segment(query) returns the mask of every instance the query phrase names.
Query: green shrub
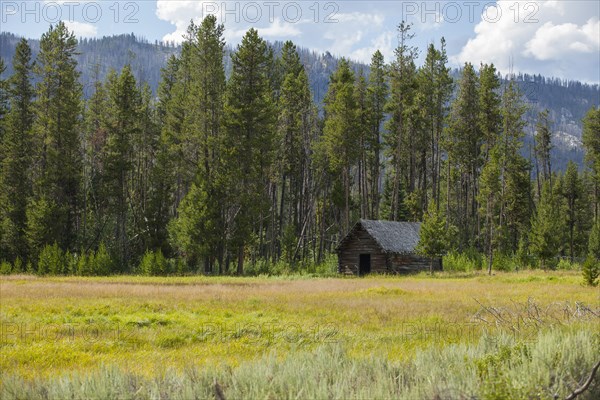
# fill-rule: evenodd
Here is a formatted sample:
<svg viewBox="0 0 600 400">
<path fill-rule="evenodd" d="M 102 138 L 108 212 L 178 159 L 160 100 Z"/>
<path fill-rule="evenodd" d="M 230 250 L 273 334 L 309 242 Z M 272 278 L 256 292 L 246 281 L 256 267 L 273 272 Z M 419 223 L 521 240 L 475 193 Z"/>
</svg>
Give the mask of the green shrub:
<svg viewBox="0 0 600 400">
<path fill-rule="evenodd" d="M 56 242 L 52 245 L 45 245 L 39 255 L 37 269 L 37 273 L 40 275 L 60 275 L 65 273 L 67 269 L 64 254 Z"/>
<path fill-rule="evenodd" d="M 507 255 L 501 252 L 500 252 L 495 251 L 493 255 L 492 269 L 496 271 L 509 271 L 511 270 L 510 265 L 511 267 L 510 259 Z"/>
<path fill-rule="evenodd" d="M 18 274 L 24 272 L 23 267 L 23 263 L 21 258 L 19 257 L 18 256 L 15 260 L 15 261 L 13 264 L 12 273 L 14 274 Z"/>
<path fill-rule="evenodd" d="M 598 279 L 600 275 L 600 261 L 596 259 L 592 256 L 588 256 L 586 260 L 583 265 L 582 272 L 585 284 L 591 286 L 598 286 Z"/>
<path fill-rule="evenodd" d="M 278 262 L 269 264 L 269 275 L 288 275 L 292 272 L 290 268 L 290 264 L 280 259 Z"/>
<path fill-rule="evenodd" d="M 12 268 L 11 264 L 7 261 L 3 261 L 1 262 L 0 263 L 0 275 L 7 275 L 11 274 L 12 270 Z"/>
<path fill-rule="evenodd" d="M 161 250 L 154 252 L 147 250 L 142 259 L 138 267 L 138 271 L 142 274 L 148 276 L 158 276 L 165 275 L 169 273 L 169 265 Z"/>
<path fill-rule="evenodd" d="M 331 253 L 326 255 L 324 259 L 321 263 L 315 265 L 314 269 L 314 273 L 320 276 L 336 276 L 338 273 L 338 258 L 336 254 Z"/>
<path fill-rule="evenodd" d="M 522 264 L 519 261 L 519 257 L 516 255 L 512 255 L 501 252 L 495 252 L 493 261 L 492 265 L 492 269 L 498 271 L 515 271 L 523 268 Z"/>
<path fill-rule="evenodd" d="M 474 249 L 470 249 L 464 252 L 452 251 L 443 257 L 443 269 L 446 271 L 469 272 L 475 270 L 481 270 L 484 263 L 483 255 Z"/>
<path fill-rule="evenodd" d="M 77 262 L 78 258 L 77 255 L 67 251 L 64 255 L 64 259 L 65 269 L 64 274 L 68 274 L 71 275 L 76 273 L 77 269 Z"/>
<path fill-rule="evenodd" d="M 181 276 L 188 274 L 190 272 L 186 262 L 183 259 L 179 258 L 173 258 L 167 260 L 168 268 L 168 270 L 173 272 L 175 274 Z"/>
<path fill-rule="evenodd" d="M 515 260 L 519 269 L 532 268 L 536 265 L 536 260 L 534 256 L 530 254 L 529 249 L 529 245 L 526 234 L 524 235 L 519 242 L 518 250 L 515 256 Z"/>
<path fill-rule="evenodd" d="M 269 262 L 263 259 L 259 259 L 255 261 L 257 262 L 247 264 L 244 270 L 244 274 L 250 276 L 269 275 L 270 271 Z"/>
<path fill-rule="evenodd" d="M 113 271 L 114 265 L 111 257 L 107 250 L 105 245 L 101 243 L 97 251 L 86 253 L 82 250 L 81 254 L 74 258 L 71 264 L 73 273 L 83 276 L 105 276 L 110 275 Z"/>
<path fill-rule="evenodd" d="M 560 259 L 556 265 L 556 268 L 560 270 L 578 270 L 582 267 L 581 266 L 580 264 L 574 261 L 572 262 L 568 259 Z"/>
<path fill-rule="evenodd" d="M 110 274 L 113 270 L 114 266 L 112 259 L 105 246 L 104 243 L 101 243 L 92 261 L 90 257 L 90 263 L 91 265 L 90 270 L 93 275 L 105 276 Z"/>
<path fill-rule="evenodd" d="M 75 274 L 82 276 L 87 276 L 91 275 L 91 267 L 90 263 L 93 262 L 94 254 L 92 253 L 88 255 L 84 251 L 80 255 L 77 260 L 77 264 Z"/>
<path fill-rule="evenodd" d="M 154 261 L 155 263 L 156 269 L 159 275 L 166 275 L 170 273 L 171 272 L 169 269 L 169 265 L 161 250 L 159 250 L 155 252 L 155 257 Z"/>
<path fill-rule="evenodd" d="M 154 252 L 147 250 L 146 251 L 140 262 L 137 269 L 139 273 L 150 276 L 153 275 Z"/>
</svg>

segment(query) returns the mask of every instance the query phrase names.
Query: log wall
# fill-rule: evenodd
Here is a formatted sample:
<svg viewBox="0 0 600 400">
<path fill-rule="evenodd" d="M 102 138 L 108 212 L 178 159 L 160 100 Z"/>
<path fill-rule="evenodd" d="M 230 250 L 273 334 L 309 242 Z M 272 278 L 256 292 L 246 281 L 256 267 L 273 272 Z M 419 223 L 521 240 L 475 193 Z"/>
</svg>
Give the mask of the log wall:
<svg viewBox="0 0 600 400">
<path fill-rule="evenodd" d="M 371 254 L 371 273 L 384 273 L 388 272 L 387 258 L 386 254 L 382 252 L 379 246 L 365 230 L 358 229 L 352 232 L 351 236 L 338 250 L 338 273 L 358 275 L 359 261 L 360 254 Z"/>
<path fill-rule="evenodd" d="M 430 271 L 430 259 L 421 257 L 413 254 L 391 254 L 388 258 L 388 267 L 390 272 L 395 273 L 407 273 L 425 271 Z M 442 271 L 442 264 L 440 259 L 433 259 L 433 270 Z"/>
</svg>

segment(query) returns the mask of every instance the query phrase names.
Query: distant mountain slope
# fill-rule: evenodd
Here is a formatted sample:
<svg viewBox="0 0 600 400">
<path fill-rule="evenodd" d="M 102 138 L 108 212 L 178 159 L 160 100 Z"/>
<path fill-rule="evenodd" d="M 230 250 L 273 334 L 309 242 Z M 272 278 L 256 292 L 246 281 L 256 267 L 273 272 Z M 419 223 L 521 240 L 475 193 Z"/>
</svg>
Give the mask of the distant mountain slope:
<svg viewBox="0 0 600 400">
<path fill-rule="evenodd" d="M 82 39 L 79 43 L 79 54 L 77 59 L 82 76 L 81 81 L 85 88 L 92 88 L 94 80 L 94 66 L 98 64 L 100 80 L 104 78 L 111 69 L 119 70 L 129 63 L 137 79 L 148 83 L 155 93 L 160 81 L 161 70 L 171 55 L 180 53 L 181 47 L 157 42 L 153 44 L 132 34 L 128 34 L 94 39 Z M 337 67 L 338 60 L 329 53 L 321 54 L 300 47 L 299 52 L 302 61 L 307 69 L 316 103 L 321 102 L 327 90 L 330 75 Z M 0 56 L 6 61 L 7 67 L 6 75 L 12 74 L 12 66 L 11 61 L 14 55 L 16 46 L 21 37 L 3 31 L 0 35 Z M 39 51 L 39 40 L 29 40 L 34 59 Z M 226 47 L 225 69 L 230 70 L 230 59 L 231 47 Z M 277 54 L 283 46 L 282 41 L 271 44 Z M 364 66 L 360 64 L 355 64 L 356 69 Z M 86 89 L 85 96 L 90 94 Z"/>
<path fill-rule="evenodd" d="M 527 116 L 529 122 L 527 144 L 532 142 L 536 113 L 546 108 L 550 110 L 550 116 L 555 123 L 554 136 L 553 162 L 557 170 L 563 170 L 569 159 L 583 165 L 583 153 L 581 141 L 582 127 L 581 120 L 591 106 L 600 104 L 600 89 L 598 85 L 589 85 L 574 81 L 566 81 L 534 75 L 518 75 L 517 80 L 531 106 Z M 160 70 L 172 54 L 179 54 L 180 48 L 172 45 L 155 42 L 151 43 L 131 34 L 106 37 L 99 39 L 84 39 L 80 41 L 78 60 L 82 74 L 81 79 L 86 97 L 90 94 L 94 77 L 94 66 L 98 65 L 101 80 L 112 69 L 119 70 L 129 62 L 138 80 L 146 81 L 155 92 L 160 80 Z M 320 54 L 305 48 L 299 48 L 300 57 L 307 70 L 315 101 L 320 105 L 327 90 L 330 74 L 337 68 L 338 60 L 329 53 Z M 7 76 L 13 72 L 11 62 L 19 37 L 3 31 L 0 35 L 0 56 L 7 62 Z M 29 40 L 34 56 L 39 52 L 39 40 Z M 356 63 L 352 65 L 356 71 L 363 67 L 368 74 L 368 66 Z M 283 44 L 275 41 L 273 48 L 278 54 Z M 226 68 L 230 69 L 229 47 L 225 60 Z M 460 71 L 453 72 L 457 79 Z M 526 147 L 525 152 L 530 152 Z"/>
</svg>

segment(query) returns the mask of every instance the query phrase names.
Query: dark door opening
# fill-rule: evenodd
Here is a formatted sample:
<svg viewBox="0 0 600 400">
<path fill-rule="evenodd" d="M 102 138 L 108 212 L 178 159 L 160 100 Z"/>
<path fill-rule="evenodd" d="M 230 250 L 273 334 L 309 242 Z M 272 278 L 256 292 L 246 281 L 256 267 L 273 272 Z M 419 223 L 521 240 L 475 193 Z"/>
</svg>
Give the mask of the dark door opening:
<svg viewBox="0 0 600 400">
<path fill-rule="evenodd" d="M 371 272 L 371 259 L 370 254 L 360 254 L 359 259 L 359 275 L 362 275 L 367 274 Z"/>
</svg>

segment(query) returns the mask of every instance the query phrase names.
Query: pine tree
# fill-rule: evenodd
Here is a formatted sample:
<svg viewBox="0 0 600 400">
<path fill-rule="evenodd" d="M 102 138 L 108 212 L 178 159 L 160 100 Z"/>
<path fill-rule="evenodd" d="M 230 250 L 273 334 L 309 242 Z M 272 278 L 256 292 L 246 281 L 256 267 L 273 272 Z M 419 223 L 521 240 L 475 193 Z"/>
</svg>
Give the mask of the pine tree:
<svg viewBox="0 0 600 400">
<path fill-rule="evenodd" d="M 359 153 L 359 132 L 358 110 L 355 93 L 355 78 L 348 61 L 343 58 L 339 64 L 337 70 L 332 74 L 328 91 L 325 101 L 325 122 L 322 142 L 328 162 L 330 172 L 335 175 L 340 176 L 343 189 L 343 209 L 341 221 L 341 232 L 347 232 L 350 226 L 351 192 L 352 179 L 350 170 L 355 166 Z"/>
<path fill-rule="evenodd" d="M 572 262 L 577 253 L 583 254 L 586 243 L 583 243 L 586 233 L 588 227 L 586 221 L 588 216 L 586 215 L 589 210 L 585 201 L 584 188 L 576 164 L 569 160 L 567 168 L 562 179 L 562 192 L 566 205 L 566 225 L 568 233 L 569 255 Z"/>
<path fill-rule="evenodd" d="M 384 183 L 384 188 L 382 196 L 382 201 L 380 213 L 380 217 L 385 220 L 392 220 L 392 199 L 395 198 L 398 203 L 397 216 L 397 221 L 407 221 L 409 217 L 409 211 L 406 205 L 406 192 L 402 183 L 400 180 L 399 192 L 395 194 L 392 193 L 393 187 L 393 179 L 388 174 L 385 178 Z"/>
<path fill-rule="evenodd" d="M 267 188 L 272 175 L 275 112 L 269 76 L 271 63 L 269 50 L 265 41 L 260 37 L 255 29 L 250 29 L 245 35 L 232 58 L 233 69 L 227 87 L 225 102 L 225 147 L 227 151 L 225 155 L 225 170 L 228 193 L 226 225 L 230 227 L 232 247 L 237 248 L 238 268 L 237 273 L 242 275 L 244 262 L 246 245 L 253 227 L 260 225 L 261 217 L 266 214 L 269 203 Z"/>
<path fill-rule="evenodd" d="M 597 218 L 592 228 L 589 239 L 588 250 L 588 256 L 583 266 L 582 272 L 585 284 L 592 286 L 597 286 L 598 282 L 598 278 L 600 275 L 600 218 Z"/>
<path fill-rule="evenodd" d="M 464 67 L 459 84 L 457 95 L 451 106 L 444 144 L 448 154 L 447 163 L 446 179 L 447 213 L 456 225 L 461 227 L 461 242 L 465 245 L 473 245 L 472 241 L 478 236 L 477 212 L 477 200 L 479 175 L 483 159 L 481 151 L 484 138 L 479 121 L 480 117 L 479 104 L 479 80 L 472 65 L 468 62 Z M 451 206 L 453 197 L 455 203 L 453 211 Z"/>
<path fill-rule="evenodd" d="M 557 196 L 553 191 L 549 182 L 545 182 L 543 186 L 542 195 L 538 204 L 534 218 L 531 225 L 530 240 L 532 253 L 541 261 L 541 266 L 545 269 L 548 261 L 557 255 L 561 247 L 561 237 L 559 234 L 561 229 L 560 204 L 557 200 Z"/>
<path fill-rule="evenodd" d="M 448 61 L 445 48 L 445 39 L 442 37 L 440 49 L 436 49 L 432 42 L 428 47 L 425 63 L 419 70 L 417 78 L 418 85 L 417 106 L 421 115 L 419 134 L 420 138 L 418 147 L 421 153 L 420 170 L 418 174 L 421 183 L 422 201 L 418 208 L 426 208 L 429 195 L 434 199 L 439 207 L 441 163 L 441 143 L 442 133 L 448 109 L 448 103 L 452 94 L 453 82 L 446 65 Z"/>
<path fill-rule="evenodd" d="M 223 261 L 226 234 L 222 216 L 224 208 L 223 200 L 225 191 L 222 180 L 221 171 L 223 137 L 222 133 L 225 79 L 223 60 L 224 51 L 223 26 L 217 24 L 216 17 L 208 15 L 198 27 L 192 23 L 188 30 L 189 34 L 188 41 L 190 62 L 189 93 L 184 101 L 190 108 L 186 115 L 183 131 L 183 136 L 188 143 L 188 149 L 190 170 L 195 171 L 194 183 L 178 207 L 178 214 L 171 227 L 171 238 L 178 237 L 182 240 L 171 240 L 174 248 L 187 254 L 188 265 L 198 263 L 200 258 L 204 258 L 206 272 L 211 271 L 214 258 L 218 256 L 220 268 Z M 185 248 L 181 245 L 192 238 L 183 239 L 184 231 L 203 243 L 197 243 L 194 251 Z M 166 74 L 163 89 L 170 97 L 171 93 L 167 92 L 170 76 Z M 202 215 L 202 221 L 187 223 L 190 219 Z M 185 231 L 182 227 L 186 225 L 195 227 L 195 231 Z M 200 204 L 193 199 L 203 199 L 204 204 Z"/>
<path fill-rule="evenodd" d="M 167 61 L 166 66 L 161 69 L 161 80 L 158 89 L 158 98 L 157 113 L 159 123 L 161 127 L 165 123 L 168 105 L 172 97 L 172 92 L 177 80 L 177 73 L 180 61 L 175 55 L 171 55 Z"/>
<path fill-rule="evenodd" d="M 196 138 L 195 132 L 189 127 L 191 119 L 190 115 L 192 111 L 190 94 L 192 89 L 192 57 L 193 44 L 190 39 L 183 42 L 180 56 L 176 63 L 173 61 L 163 73 L 164 78 L 160 93 L 169 95 L 161 98 L 158 107 L 159 121 L 162 121 L 161 140 L 165 153 L 162 158 L 163 168 L 167 170 L 165 193 L 169 193 L 169 218 L 175 217 L 177 208 L 192 184 L 197 173 L 198 161 L 195 157 L 199 152 L 197 140 L 191 141 Z M 188 30 L 188 38 L 193 36 L 193 24 Z M 174 83 L 169 82 L 172 73 L 176 73 Z"/>
<path fill-rule="evenodd" d="M 0 57 L 0 145 L 3 141 L 3 138 L 5 134 L 6 129 L 5 122 L 5 118 L 8 112 L 9 108 L 9 104 L 8 81 L 3 77 L 6 67 L 4 60 Z M 2 161 L 3 156 L 2 154 L 2 150 L 0 147 L 0 164 Z"/>
<path fill-rule="evenodd" d="M 585 261 L 582 268 L 582 274 L 586 285 L 594 287 L 598 285 L 598 278 L 600 275 L 600 260 L 594 258 L 590 256 Z"/>
<path fill-rule="evenodd" d="M 593 172 L 594 182 L 594 186 L 593 190 L 594 194 L 594 215 L 597 220 L 600 216 L 600 133 L 600 107 L 593 107 L 588 112 L 583 121 L 583 142 L 586 153 L 586 159 L 591 166 Z"/>
<path fill-rule="evenodd" d="M 48 32 L 42 35 L 40 42 L 40 49 L 34 69 L 37 76 L 34 133 L 33 199 L 28 207 L 32 214 L 40 217 L 28 222 L 28 235 L 31 243 L 52 243 L 56 241 L 61 248 L 74 250 L 77 246 L 80 204 L 81 158 L 80 128 L 82 87 L 78 80 L 80 75 L 75 58 L 77 47 L 77 40 L 62 21 L 54 27 L 51 26 Z M 35 237 L 36 232 L 49 232 L 50 242 L 48 237 Z M 41 222 L 48 223 L 46 227 L 37 227 L 32 225 Z M 34 210 L 35 205 L 46 204 L 45 208 Z M 52 213 L 45 216 L 39 215 L 43 210 Z"/>
<path fill-rule="evenodd" d="M 367 81 L 361 68 L 355 83 L 356 113 L 358 146 L 357 161 L 357 184 L 358 194 L 357 198 L 358 208 L 360 218 L 368 218 L 370 206 L 370 197 L 369 192 L 370 184 L 368 159 L 372 158 L 371 153 L 371 149 L 372 145 L 369 133 L 370 129 L 370 123 L 369 121 L 371 112 L 368 102 Z"/>
<path fill-rule="evenodd" d="M 278 240 L 282 239 L 284 232 L 293 232 L 287 236 L 300 241 L 303 251 L 306 247 L 306 234 L 303 235 L 303 226 L 313 202 L 313 192 L 310 181 L 311 177 L 311 161 L 310 157 L 314 139 L 313 135 L 316 116 L 315 108 L 313 104 L 307 74 L 300 60 L 296 47 L 292 42 L 288 41 L 283 46 L 280 62 L 283 79 L 279 96 L 277 130 L 278 154 L 277 160 L 280 165 L 280 196 L 279 207 Z M 288 262 L 293 263 L 295 255 L 288 252 Z"/>
<path fill-rule="evenodd" d="M 207 182 L 212 183 L 213 167 L 219 167 L 216 165 L 218 154 L 214 152 L 219 143 L 223 113 L 223 96 L 225 88 L 225 72 L 223 61 L 225 43 L 223 38 L 224 26 L 217 24 L 217 18 L 213 15 L 208 15 L 197 28 L 192 24 L 190 30 L 192 37 L 191 61 L 193 66 L 191 77 L 190 100 L 190 106 L 192 110 L 187 127 L 191 129 L 190 136 L 196 136 L 191 141 L 196 140 L 200 142 L 198 149 L 199 154 L 195 156 L 198 167 L 201 167 L 202 175 Z"/>
<path fill-rule="evenodd" d="M 395 196 L 400 192 L 401 181 L 404 180 L 405 188 L 409 193 L 415 190 L 416 170 L 415 144 L 413 140 L 414 129 L 417 125 L 414 120 L 415 109 L 414 105 L 417 86 L 415 61 L 418 55 L 418 51 L 416 47 L 409 45 L 414 36 L 411 32 L 411 25 L 403 22 L 398 26 L 399 44 L 395 51 L 395 59 L 390 67 L 390 94 L 386 109 L 390 113 L 390 118 L 387 124 L 387 133 L 385 137 L 390 164 L 392 183 L 391 220 L 399 220 L 400 199 Z"/>
<path fill-rule="evenodd" d="M 498 227 L 500 203 L 501 184 L 500 177 L 501 173 L 498 146 L 496 145 L 491 150 L 487 161 L 482 170 L 479 183 L 480 189 L 478 196 L 478 201 L 480 205 L 480 214 L 484 217 L 484 221 L 486 244 L 486 250 L 488 258 L 488 273 L 491 274 L 493 262 L 493 255 L 497 242 L 496 238 Z"/>
<path fill-rule="evenodd" d="M 130 245 L 131 217 L 131 208 L 130 187 L 133 168 L 133 144 L 140 131 L 140 114 L 141 98 L 130 66 L 126 65 L 118 76 L 114 71 L 108 77 L 107 89 L 109 97 L 109 117 L 106 122 L 107 138 L 102 160 L 103 168 L 103 183 L 108 202 L 108 213 L 111 223 L 108 227 L 110 234 L 111 241 L 114 245 L 112 251 L 115 256 L 115 260 L 120 271 L 126 271 L 129 266 L 131 253 Z"/>
<path fill-rule="evenodd" d="M 597 261 L 600 261 L 600 219 L 596 219 L 594 224 L 590 233 L 588 245 L 588 254 Z"/>
<path fill-rule="evenodd" d="M 80 231 L 80 242 L 84 250 L 95 249 L 100 244 L 107 217 L 107 197 L 104 192 L 102 179 L 103 169 L 102 161 L 107 139 L 107 126 L 106 122 L 109 116 L 108 105 L 108 95 L 106 89 L 99 76 L 99 65 L 95 65 L 94 91 L 86 103 L 86 107 L 84 112 L 83 129 L 82 192 L 82 221 Z"/>
<path fill-rule="evenodd" d="M 7 130 L 0 145 L 0 151 L 3 155 L 0 167 L 0 185 L 3 189 L 0 193 L 0 251 L 7 259 L 12 261 L 18 257 L 27 261 L 27 244 L 25 233 L 27 223 L 26 216 L 27 203 L 31 195 L 31 186 L 30 179 L 32 159 L 31 154 L 31 131 L 34 117 L 33 108 L 33 102 L 34 90 L 31 82 L 32 76 L 31 51 L 26 39 L 22 39 L 17 45 L 13 65 L 14 75 L 8 80 L 11 108 L 7 116 L 6 125 Z"/>
<path fill-rule="evenodd" d="M 535 147 L 536 159 L 541 166 L 541 169 L 544 181 L 551 180 L 552 173 L 550 156 L 550 152 L 552 148 L 551 136 L 552 134 L 551 130 L 548 110 L 544 110 L 538 114 L 538 119 L 536 124 Z"/>
<path fill-rule="evenodd" d="M 369 144 L 371 151 L 369 155 L 368 166 L 369 170 L 370 184 L 368 185 L 371 197 L 370 201 L 371 205 L 371 209 L 369 210 L 370 218 L 375 219 L 379 219 L 379 210 L 381 198 L 380 190 L 382 170 L 381 150 L 382 146 L 381 139 L 383 122 L 385 118 L 385 106 L 389 92 L 389 88 L 387 82 L 387 70 L 383 55 L 378 49 L 373 55 L 371 59 L 368 90 L 369 126 Z"/>
<path fill-rule="evenodd" d="M 172 220 L 169 225 L 169 233 L 172 244 L 177 250 L 179 256 L 183 257 L 189 266 L 195 269 L 199 266 L 201 260 L 205 259 L 208 255 L 212 255 L 220 237 L 219 215 L 210 215 L 218 210 L 211 204 L 209 194 L 202 185 L 206 183 L 202 181 L 198 184 L 193 184 L 189 191 L 179 206 L 179 213 L 178 217 Z"/>
<path fill-rule="evenodd" d="M 434 258 L 441 258 L 449 249 L 449 242 L 447 224 L 446 218 L 439 210 L 434 201 L 431 201 L 427 211 L 424 215 L 419 234 L 419 241 L 416 248 L 416 252 L 421 255 L 430 259 L 430 273 L 433 274 L 433 262 Z"/>
<path fill-rule="evenodd" d="M 156 118 L 160 136 L 158 140 L 154 163 L 151 173 L 151 184 L 148 211 L 151 237 L 160 245 L 163 253 L 170 254 L 169 234 L 167 230 L 169 222 L 176 214 L 177 207 L 175 203 L 176 199 L 172 192 L 176 182 L 175 165 L 179 160 L 173 152 L 173 146 L 175 139 L 170 128 L 177 122 L 175 116 L 179 115 L 180 105 L 173 99 L 174 93 L 178 85 L 178 72 L 180 61 L 176 56 L 172 55 L 167 62 L 167 64 L 161 71 L 162 78 L 158 90 L 158 101 L 156 105 Z"/>
<path fill-rule="evenodd" d="M 138 118 L 139 124 L 138 135 L 133 137 L 133 173 L 130 191 L 131 210 L 133 219 L 132 227 L 135 240 L 131 243 L 136 247 L 135 256 L 140 256 L 148 248 L 154 249 L 163 247 L 166 237 L 157 228 L 154 218 L 156 216 L 152 200 L 153 184 L 152 180 L 156 157 L 160 143 L 160 131 L 157 121 L 152 91 L 148 84 L 144 83 L 139 91 L 140 95 L 140 101 Z"/>
<path fill-rule="evenodd" d="M 483 136 L 483 146 L 482 150 L 484 162 L 479 181 L 478 201 L 480 206 L 480 214 L 483 218 L 483 235 L 485 239 L 485 247 L 488 258 L 488 273 L 491 274 L 494 253 L 497 240 L 494 238 L 497 234 L 501 185 L 500 180 L 501 176 L 500 165 L 500 148 L 499 144 L 502 126 L 501 99 L 499 94 L 500 80 L 494 65 L 482 64 L 480 70 L 479 105 L 479 111 L 477 122 Z"/>
<path fill-rule="evenodd" d="M 517 251 L 520 236 L 528 230 L 531 217 L 531 191 L 530 166 L 528 161 L 521 154 L 521 149 L 523 145 L 524 129 L 526 123 L 524 117 L 527 108 L 523 101 L 522 95 L 512 80 L 507 86 L 503 94 L 502 113 L 503 121 L 501 138 L 499 143 L 501 171 L 501 203 L 499 224 L 501 233 L 498 239 L 500 248 L 505 254 Z"/>
<path fill-rule="evenodd" d="M 501 100 L 499 90 L 501 85 L 499 76 L 494 65 L 482 64 L 480 70 L 479 107 L 478 124 L 484 138 L 484 147 L 483 151 L 485 160 L 489 160 L 491 151 L 497 143 L 500 137 L 502 127 Z"/>
</svg>

